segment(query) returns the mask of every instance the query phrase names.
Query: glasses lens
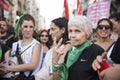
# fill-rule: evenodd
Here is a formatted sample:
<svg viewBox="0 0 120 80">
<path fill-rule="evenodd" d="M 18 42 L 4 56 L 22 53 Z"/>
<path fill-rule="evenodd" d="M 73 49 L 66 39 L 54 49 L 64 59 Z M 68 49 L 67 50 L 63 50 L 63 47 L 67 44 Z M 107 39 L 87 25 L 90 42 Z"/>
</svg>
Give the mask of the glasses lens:
<svg viewBox="0 0 120 80">
<path fill-rule="evenodd" d="M 47 37 L 48 37 L 48 35 L 44 35 Z"/>
<path fill-rule="evenodd" d="M 48 35 L 40 35 L 40 37 L 48 37 Z"/>
<path fill-rule="evenodd" d="M 106 25 L 105 28 L 106 29 L 110 29 L 112 27 L 110 25 Z"/>
<path fill-rule="evenodd" d="M 98 29 L 103 29 L 103 26 L 102 25 L 98 25 Z"/>
<path fill-rule="evenodd" d="M 106 29 L 110 29 L 112 27 L 109 25 L 98 25 L 98 28 L 101 29 L 105 28 Z"/>
</svg>

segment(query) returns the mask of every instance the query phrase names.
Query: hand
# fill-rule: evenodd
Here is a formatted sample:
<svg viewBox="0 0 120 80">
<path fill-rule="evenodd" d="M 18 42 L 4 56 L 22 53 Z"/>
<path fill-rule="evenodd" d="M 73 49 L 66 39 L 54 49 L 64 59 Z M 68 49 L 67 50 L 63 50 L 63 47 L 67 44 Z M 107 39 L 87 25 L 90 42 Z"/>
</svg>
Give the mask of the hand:
<svg viewBox="0 0 120 80">
<path fill-rule="evenodd" d="M 0 74 L 5 74 L 6 72 L 5 67 L 1 65 L 0 66 Z"/>
<path fill-rule="evenodd" d="M 106 52 L 104 52 L 100 57 L 100 55 L 96 57 L 97 58 L 93 61 L 92 66 L 95 71 L 96 71 L 101 68 L 100 62 L 101 63 L 104 57 L 105 59 L 106 56 Z"/>
<path fill-rule="evenodd" d="M 106 69 L 99 74 L 99 75 L 101 79 L 102 80 L 120 80 L 120 73 L 119 75 L 120 71 L 120 64 L 116 64 L 118 65 L 113 65 L 113 67 L 111 67 L 107 69 Z"/>
<path fill-rule="evenodd" d="M 63 39 L 61 38 L 57 44 L 57 41 L 55 37 L 53 40 L 53 46 L 52 47 L 54 52 L 61 54 L 63 54 L 62 51 L 63 53 L 62 49 L 63 51 L 63 46 L 61 46 L 62 44 Z"/>
<path fill-rule="evenodd" d="M 57 63 L 60 57 L 60 54 L 61 56 L 64 52 L 63 53 L 64 49 L 63 51 L 63 46 L 61 46 L 62 42 L 63 39 L 61 38 L 57 44 L 57 42 L 56 38 L 54 38 L 53 43 L 53 48 L 52 46 L 53 52 L 53 63 Z"/>
</svg>

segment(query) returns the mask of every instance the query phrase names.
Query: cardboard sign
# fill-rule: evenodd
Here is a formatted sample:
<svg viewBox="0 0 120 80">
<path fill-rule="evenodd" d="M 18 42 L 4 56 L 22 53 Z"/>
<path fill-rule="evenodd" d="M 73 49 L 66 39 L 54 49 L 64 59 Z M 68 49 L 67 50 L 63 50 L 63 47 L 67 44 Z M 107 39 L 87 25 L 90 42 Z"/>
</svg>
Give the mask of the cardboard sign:
<svg viewBox="0 0 120 80">
<path fill-rule="evenodd" d="M 110 14 L 110 7 L 111 1 L 109 0 L 105 1 L 103 1 L 99 2 L 101 1 L 93 3 L 89 5 L 87 13 L 87 16 L 92 23 L 93 24 L 93 28 L 96 28 L 97 23 L 99 19 L 104 18 L 108 18 Z"/>
</svg>

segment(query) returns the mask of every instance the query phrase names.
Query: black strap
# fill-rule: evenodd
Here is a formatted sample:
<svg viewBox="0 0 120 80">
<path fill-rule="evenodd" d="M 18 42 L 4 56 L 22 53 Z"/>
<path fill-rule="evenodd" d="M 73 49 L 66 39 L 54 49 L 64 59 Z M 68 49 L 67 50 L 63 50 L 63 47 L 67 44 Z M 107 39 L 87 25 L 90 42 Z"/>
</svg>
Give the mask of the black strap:
<svg viewBox="0 0 120 80">
<path fill-rule="evenodd" d="M 17 44 L 16 53 L 15 54 L 17 58 L 19 64 L 23 64 L 23 60 L 22 60 L 20 55 L 19 52 L 19 44 Z"/>
<path fill-rule="evenodd" d="M 20 55 L 23 53 L 35 43 L 32 44 L 25 49 L 25 50 L 20 53 Z M 19 48 L 19 45 L 18 46 Z"/>
<path fill-rule="evenodd" d="M 16 53 L 15 54 L 17 58 L 19 64 L 23 64 L 23 60 L 21 58 L 21 54 L 25 52 L 28 48 L 29 48 L 34 44 L 32 44 L 25 49 L 25 50 L 20 53 L 19 52 L 19 44 L 17 43 Z M 30 71 L 30 74 L 27 76 L 30 77 L 33 71 Z M 20 74 L 24 74 L 24 72 L 20 72 Z"/>
</svg>

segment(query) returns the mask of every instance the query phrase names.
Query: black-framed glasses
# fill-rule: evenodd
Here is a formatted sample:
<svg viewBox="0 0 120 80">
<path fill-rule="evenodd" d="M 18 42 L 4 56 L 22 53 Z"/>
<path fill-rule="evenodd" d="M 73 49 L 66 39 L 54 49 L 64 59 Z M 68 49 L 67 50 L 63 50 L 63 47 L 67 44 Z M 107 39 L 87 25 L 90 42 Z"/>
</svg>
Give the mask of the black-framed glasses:
<svg viewBox="0 0 120 80">
<path fill-rule="evenodd" d="M 40 35 L 40 37 L 48 37 L 48 35 Z"/>
<path fill-rule="evenodd" d="M 107 29 L 111 29 L 111 26 L 109 25 L 98 25 L 97 29 L 98 28 L 99 29 L 103 29 L 103 28 Z"/>
</svg>

